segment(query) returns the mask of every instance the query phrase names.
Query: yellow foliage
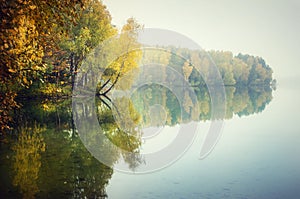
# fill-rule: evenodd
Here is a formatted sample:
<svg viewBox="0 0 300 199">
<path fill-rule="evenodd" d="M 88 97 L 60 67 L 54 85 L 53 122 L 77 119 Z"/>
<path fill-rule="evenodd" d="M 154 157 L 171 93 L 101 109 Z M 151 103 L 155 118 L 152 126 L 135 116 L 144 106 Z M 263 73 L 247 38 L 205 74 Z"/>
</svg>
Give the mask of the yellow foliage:
<svg viewBox="0 0 300 199">
<path fill-rule="evenodd" d="M 183 73 L 185 78 L 185 80 L 189 80 L 188 79 L 192 72 L 193 68 L 194 67 L 190 65 L 188 61 L 187 60 L 184 64 L 183 68 L 181 69 L 183 69 Z"/>
<path fill-rule="evenodd" d="M 141 118 L 140 114 L 136 111 L 132 102 L 129 98 L 123 97 L 121 98 L 117 98 L 114 103 L 115 103 L 115 114 L 117 122 L 123 131 L 124 130 L 129 131 L 129 132 L 134 130 L 139 123 L 141 119 Z"/>
<path fill-rule="evenodd" d="M 20 190 L 23 195 L 23 198 L 34 198 L 34 195 L 39 192 L 39 189 L 36 181 L 38 180 L 39 170 L 41 166 L 41 152 L 45 151 L 46 146 L 42 136 L 43 129 L 36 125 L 33 128 L 21 127 L 17 142 L 12 148 L 15 153 L 13 167 L 15 174 L 13 181 L 14 186 L 19 186 Z"/>
<path fill-rule="evenodd" d="M 183 106 L 184 110 L 188 113 L 191 113 L 191 109 L 192 110 L 194 105 L 192 99 L 191 99 L 188 91 L 186 91 L 184 95 L 184 99 Z"/>
</svg>

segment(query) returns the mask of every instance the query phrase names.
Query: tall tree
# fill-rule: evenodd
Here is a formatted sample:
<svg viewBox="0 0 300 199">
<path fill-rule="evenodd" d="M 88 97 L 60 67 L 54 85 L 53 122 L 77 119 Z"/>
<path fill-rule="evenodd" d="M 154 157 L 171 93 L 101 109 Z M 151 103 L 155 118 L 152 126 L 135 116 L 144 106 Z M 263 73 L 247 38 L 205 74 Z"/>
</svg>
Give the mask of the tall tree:
<svg viewBox="0 0 300 199">
<path fill-rule="evenodd" d="M 85 9 L 81 11 L 79 20 L 76 26 L 72 26 L 69 32 L 61 41 L 60 46 L 62 50 L 66 51 L 66 55 L 63 56 L 67 59 L 72 85 L 74 84 L 75 76 L 80 65 L 82 61 L 90 51 L 106 39 L 116 34 L 117 30 L 112 26 L 111 21 L 111 17 L 105 6 L 100 1 L 96 0 L 92 0 L 87 4 Z"/>
<path fill-rule="evenodd" d="M 51 49 L 55 46 L 57 38 L 55 37 L 58 30 L 60 30 L 62 34 L 67 31 L 70 26 L 75 23 L 78 16 L 77 11 L 83 7 L 88 0 L 67 0 L 62 2 L 57 0 L 43 0 L 39 1 L 29 0 L 14 0 L 8 1 L 4 0 L 0 0 L 0 13 L 1 19 L 0 42 L 0 88 L 1 96 L 0 119 L 5 119 L 8 112 L 17 107 L 14 99 L 17 93 L 20 89 L 29 87 L 33 81 L 42 77 L 47 65 L 44 61 L 44 57 L 48 56 L 48 49 Z M 1 129 L 8 127 L 9 118 L 1 123 Z"/>
</svg>

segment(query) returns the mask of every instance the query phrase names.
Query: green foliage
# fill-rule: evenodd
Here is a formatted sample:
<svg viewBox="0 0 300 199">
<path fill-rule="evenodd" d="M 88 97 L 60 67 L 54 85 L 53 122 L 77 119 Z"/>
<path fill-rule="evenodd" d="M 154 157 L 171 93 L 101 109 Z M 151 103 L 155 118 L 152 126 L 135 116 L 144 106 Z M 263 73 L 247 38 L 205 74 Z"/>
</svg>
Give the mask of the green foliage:
<svg viewBox="0 0 300 199">
<path fill-rule="evenodd" d="M 250 72 L 248 78 L 248 85 L 270 85 L 270 84 L 272 80 L 272 74 L 273 72 L 271 68 L 265 63 L 265 59 L 264 61 L 261 57 L 248 56 L 250 55 L 237 54 L 236 58 L 241 60 L 245 63 L 247 64 L 248 68 L 250 68 Z"/>
<path fill-rule="evenodd" d="M 11 120 L 7 116 L 11 109 L 19 108 L 14 98 L 19 95 L 31 98 L 34 97 L 56 97 L 66 95 L 70 95 L 80 64 L 87 54 L 98 45 L 105 40 L 117 34 L 118 30 L 111 24 L 111 15 L 101 1 L 95 0 L 79 0 L 71 1 L 43 0 L 39 1 L 25 0 L 19 0 L 7 1 L 1 0 L 0 4 L 1 6 L 0 12 L 2 24 L 0 35 L 1 40 L 0 45 L 0 97 L 1 106 L 0 108 L 1 130 L 9 129 Z M 131 17 L 122 29 L 122 33 L 117 46 L 116 44 L 112 50 L 116 52 L 122 50 L 126 47 L 128 50 L 128 54 L 114 61 L 109 68 L 111 72 L 108 77 L 117 79 L 118 74 L 122 74 L 137 68 L 137 64 L 138 60 L 141 55 L 140 51 L 130 52 L 128 49 L 140 47 L 136 41 L 137 37 L 136 31 L 142 27 Z M 96 81 L 93 79 L 87 80 L 85 77 L 84 81 Z M 94 74 L 95 78 L 100 74 Z M 127 48 L 129 42 L 131 47 Z M 97 62 L 93 66 L 99 65 Z M 127 78 L 128 81 L 133 78 Z M 131 34 L 124 34 L 128 32 Z"/>
<path fill-rule="evenodd" d="M 0 34 L 0 66 L 0 99 L 1 105 L 0 114 L 1 130 L 3 131 L 11 126 L 12 120 L 11 116 L 12 110 L 19 107 L 15 99 L 18 95 L 31 97 L 57 97 L 65 95 L 70 95 L 78 70 L 83 59 L 102 42 L 116 35 L 118 31 L 111 23 L 111 15 L 101 1 L 94 0 L 58 1 L 54 0 L 48 1 L 17 0 L 9 1 L 2 1 L 0 12 L 2 23 Z M 200 87 L 214 81 L 215 77 L 212 73 L 212 63 L 207 54 L 209 54 L 219 70 L 225 85 L 249 86 L 260 85 L 269 85 L 274 81 L 272 77 L 272 70 L 261 57 L 239 54 L 235 57 L 231 52 L 217 51 L 209 51 L 209 52 L 170 47 L 159 50 L 150 50 L 143 53 L 138 49 L 142 46 L 137 42 L 138 32 L 143 27 L 130 17 L 120 31 L 120 36 L 103 50 L 107 51 L 106 57 L 102 57 L 97 60 L 92 60 L 86 70 L 86 74 L 81 77 L 82 84 L 95 83 L 100 75 L 102 78 L 99 83 L 97 93 L 104 96 L 113 88 L 124 90 L 130 88 L 139 69 L 139 62 L 142 57 L 145 64 L 156 63 L 171 67 L 184 76 L 191 85 Z M 210 109 L 207 96 L 205 101 L 201 101 L 200 114 L 192 108 L 192 102 L 189 95 L 185 94 L 184 110 L 195 118 L 205 118 L 209 116 Z M 179 102 L 170 98 L 165 91 L 159 103 L 165 106 L 169 106 L 168 113 L 172 114 L 172 118 L 168 118 L 168 122 L 173 124 L 180 120 L 178 109 L 173 107 Z M 165 81 L 176 82 L 176 74 L 167 75 L 165 68 L 159 73 Z M 110 61 L 108 67 L 103 66 L 104 61 Z M 152 96 L 158 90 L 152 90 Z M 114 60 L 116 54 L 121 56 Z M 207 94 L 202 93 L 200 98 Z M 100 70 L 102 74 L 96 74 Z"/>
<path fill-rule="evenodd" d="M 0 35 L 0 93 L 5 96 L 10 95 L 11 100 L 7 103 L 6 97 L 1 99 L 0 116 L 2 124 L 1 129 L 9 127 L 9 120 L 5 119 L 6 111 L 4 110 L 19 108 L 15 100 L 16 95 L 19 91 L 29 87 L 35 81 L 43 81 L 44 75 L 47 70 L 48 64 L 48 57 L 53 55 L 53 49 L 57 49 L 57 42 L 60 38 L 62 34 L 67 34 L 70 26 L 76 22 L 78 18 L 78 10 L 82 9 L 88 0 L 77 0 L 73 1 L 67 0 L 62 2 L 54 0 L 49 1 L 47 0 L 36 1 L 30 0 L 11 0 L 13 1 L 0 0 L 0 7 L 1 24 Z"/>
<path fill-rule="evenodd" d="M 113 173 L 113 169 L 102 164 L 89 153 L 76 131 L 72 120 L 81 115 L 86 115 L 90 119 L 79 124 L 84 127 L 91 145 L 96 144 L 96 149 L 104 155 L 107 162 L 111 167 L 122 157 L 133 171 L 143 161 L 139 154 L 139 150 L 141 146 L 141 128 L 155 125 L 167 125 L 171 126 L 181 123 L 187 123 L 193 121 L 202 121 L 209 120 L 211 112 L 210 96 L 206 87 L 195 87 L 197 102 L 193 100 L 189 92 L 184 92 L 182 108 L 176 96 L 165 87 L 158 85 L 153 85 L 140 88 L 139 92 L 135 92 L 130 99 L 124 97 L 114 100 L 113 110 L 107 107 L 100 99 L 96 100 L 95 106 L 89 106 L 82 104 L 82 111 L 77 112 L 72 119 L 71 100 L 61 100 L 55 101 L 47 100 L 41 101 L 29 101 L 13 119 L 19 123 L 18 140 L 11 139 L 13 153 L 2 145 L 1 155 L 3 159 L 1 173 L 5 174 L 10 170 L 14 171 L 7 177 L 8 182 L 17 186 L 7 188 L 5 184 L 1 184 L 3 190 L 13 190 L 17 188 L 27 199 L 35 196 L 39 198 L 50 197 L 60 198 L 67 197 L 91 198 L 104 196 L 106 187 Z M 227 98 L 226 105 L 226 119 L 232 118 L 234 115 L 243 116 L 261 112 L 272 99 L 272 90 L 268 87 L 226 87 Z M 92 127 L 90 122 L 92 117 L 97 117 L 102 129 Z M 154 110 L 155 115 L 151 114 L 151 110 L 161 106 L 165 112 Z M 124 119 L 119 124 L 118 113 Z M 5 193 L 9 198 L 15 192 Z M 161 119 L 166 123 L 156 123 Z M 109 139 L 100 139 L 102 135 Z M 116 147 L 111 147 L 110 143 L 114 143 Z M 155 116 L 153 123 L 151 116 Z"/>
<path fill-rule="evenodd" d="M 60 69 L 60 64 L 56 68 L 61 71 L 67 70 L 71 78 L 70 82 L 74 85 L 75 76 L 79 68 L 80 64 L 89 52 L 106 39 L 116 34 L 117 30 L 112 26 L 111 21 L 111 17 L 109 13 L 106 8 L 100 1 L 93 0 L 89 2 L 83 10 L 79 11 L 80 16 L 76 25 L 71 27 L 70 31 L 60 39 L 60 48 L 62 52 L 66 52 L 62 56 L 66 63 L 65 67 Z"/>
<path fill-rule="evenodd" d="M 185 79 L 188 80 L 191 85 L 203 86 L 207 83 L 212 82 L 214 78 L 214 74 L 211 75 L 213 64 L 215 64 L 220 73 L 220 74 L 225 86 L 230 86 L 237 85 L 241 86 L 256 85 L 270 85 L 273 79 L 272 76 L 273 71 L 265 62 L 262 58 L 248 55 L 239 54 L 235 57 L 230 51 L 207 51 L 209 52 L 184 49 L 172 47 L 164 47 L 166 50 L 159 53 L 152 51 L 147 51 L 143 57 L 146 63 L 161 63 L 160 60 L 170 60 L 165 64 L 170 66 L 181 74 L 183 74 Z M 173 81 L 172 77 L 168 77 L 170 82 Z M 211 57 L 212 61 L 208 58 Z M 164 58 L 168 56 L 168 59 Z"/>
<path fill-rule="evenodd" d="M 15 187 L 10 187 L 9 190 L 16 189 L 21 192 L 24 198 L 30 198 L 34 197 L 41 198 L 47 197 L 56 198 L 61 198 L 65 197 L 72 198 L 93 198 L 104 197 L 106 193 L 105 188 L 113 172 L 112 166 L 122 157 L 128 164 L 131 169 L 136 168 L 141 162 L 138 152 L 141 142 L 139 135 L 139 131 L 135 129 L 139 120 L 139 116 L 132 105 L 130 105 L 128 118 L 133 122 L 128 121 L 125 125 L 127 129 L 126 131 L 119 127 L 113 116 L 113 112 L 99 100 L 96 101 L 97 112 L 94 107 L 85 106 L 85 113 L 87 116 L 98 117 L 102 130 L 99 128 L 92 128 L 88 122 L 82 124 L 90 137 L 94 137 L 93 141 L 97 141 L 97 147 L 105 156 L 106 162 L 110 167 L 101 163 L 87 151 L 75 129 L 72 117 L 71 100 L 67 100 L 46 100 L 42 101 L 32 100 L 27 103 L 12 120 L 19 122 L 15 129 L 17 139 L 8 143 L 14 152 L 11 159 L 7 159 L 8 155 L 3 155 L 11 151 L 10 149 L 1 152 L 6 161 L 5 166 L 1 167 L 1 173 L 5 173 L 12 169 L 9 176 L 6 180 L 6 183 L 10 183 Z M 122 98 L 115 104 L 122 116 L 127 115 L 127 112 L 122 112 L 127 105 L 132 103 L 127 99 Z M 96 139 L 100 134 L 108 138 L 100 140 Z M 7 184 L 1 184 L 1 190 L 6 190 Z M 1 193 L 10 196 L 15 194 L 15 192 Z M 110 144 L 112 141 L 117 147 L 112 148 Z M 132 156 L 122 150 L 135 153 Z M 94 116 L 92 113 L 98 113 Z"/>
<path fill-rule="evenodd" d="M 107 107 L 99 100 L 97 100 L 97 104 L 98 110 L 97 109 L 98 116 L 98 120 L 102 128 L 103 128 L 108 139 L 118 147 L 128 152 L 137 152 L 141 143 L 140 137 L 140 133 L 137 129 L 141 119 L 139 113 L 135 109 L 130 99 L 123 97 L 121 98 L 117 98 L 113 103 L 113 109 L 111 110 Z"/>
<path fill-rule="evenodd" d="M 204 121 L 212 119 L 211 116 L 211 100 L 207 87 L 195 87 L 194 91 L 197 97 L 197 101 L 192 100 L 191 94 L 187 90 L 184 94 L 182 105 L 180 106 L 178 99 L 167 89 L 158 85 L 153 85 L 139 90 L 138 92 L 133 94 L 132 99 L 134 104 L 142 119 L 141 123 L 143 127 L 148 127 L 152 125 L 149 113 L 153 105 L 160 104 L 164 108 L 167 114 L 166 122 L 164 125 L 172 126 L 183 122 L 186 123 L 192 121 Z M 236 115 L 240 116 L 249 115 L 263 111 L 268 103 L 269 104 L 272 99 L 272 89 L 268 86 L 266 87 L 226 87 L 226 109 L 225 118 L 213 118 L 216 119 L 229 119 Z M 165 95 L 167 97 L 161 97 Z"/>
</svg>

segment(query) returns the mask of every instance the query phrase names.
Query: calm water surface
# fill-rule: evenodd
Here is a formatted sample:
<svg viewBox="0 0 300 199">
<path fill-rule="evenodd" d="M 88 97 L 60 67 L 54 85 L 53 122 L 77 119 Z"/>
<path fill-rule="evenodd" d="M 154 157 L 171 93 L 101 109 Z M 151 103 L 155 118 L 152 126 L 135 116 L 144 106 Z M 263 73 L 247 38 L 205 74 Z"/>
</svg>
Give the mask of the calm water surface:
<svg viewBox="0 0 300 199">
<path fill-rule="evenodd" d="M 163 170 L 146 175 L 130 175 L 118 172 L 114 173 L 107 189 L 108 195 L 112 198 L 300 198 L 300 158 L 299 154 L 300 148 L 300 135 L 299 118 L 297 114 L 300 110 L 300 90 L 296 88 L 290 89 L 287 87 L 283 86 L 273 93 L 273 100 L 269 105 L 262 113 L 241 117 L 236 116 L 229 120 L 226 120 L 221 139 L 220 139 L 212 153 L 203 160 L 199 159 L 200 148 L 203 141 L 203 136 L 200 131 L 193 145 L 184 157 L 171 166 Z M 209 124 L 203 123 L 200 129 L 207 129 Z"/>
<path fill-rule="evenodd" d="M 255 97 L 247 97 L 258 105 L 260 99 L 268 99 L 268 97 L 259 98 L 258 96 L 274 96 L 271 102 L 251 113 L 242 113 L 240 118 L 236 114 L 226 119 L 221 137 L 212 152 L 205 159 L 200 159 L 200 151 L 211 122 L 205 118 L 198 121 L 199 125 L 197 136 L 192 145 L 182 158 L 166 168 L 146 174 L 128 174 L 111 168 L 117 168 L 121 161 L 122 154 L 118 151 L 108 150 L 105 143 L 101 143 L 102 151 L 107 157 L 111 167 L 105 166 L 92 156 L 83 144 L 74 127 L 72 119 L 70 102 L 66 101 L 53 103 L 47 102 L 28 102 L 20 112 L 21 118 L 15 131 L 5 140 L 1 144 L 1 187 L 1 196 L 7 198 L 85 198 L 182 198 L 300 198 L 300 133 L 298 112 L 300 112 L 300 89 L 283 86 L 268 94 L 261 93 Z M 174 109 L 172 118 L 164 118 L 169 124 L 156 135 L 158 142 L 147 140 L 139 148 L 141 152 L 157 151 L 167 143 L 171 142 L 174 137 L 173 131 L 177 130 L 179 126 L 174 118 L 177 113 Z M 109 123 L 108 117 L 103 117 L 107 112 L 98 114 L 98 121 L 106 121 L 104 128 L 109 130 L 113 124 Z M 135 164 L 136 159 L 126 161 L 133 169 L 148 163 Z M 142 121 L 145 128 L 150 128 L 157 120 L 149 122 L 146 117 Z M 117 142 L 125 138 L 112 135 L 111 139 Z M 232 91 L 227 91 L 236 102 L 240 99 L 238 94 L 235 98 Z M 189 125 L 194 124 L 186 117 L 183 125 Z M 139 143 L 135 140 L 129 141 L 133 143 Z M 242 92 L 235 92 L 245 96 Z M 90 133 L 94 133 L 91 128 Z"/>
</svg>

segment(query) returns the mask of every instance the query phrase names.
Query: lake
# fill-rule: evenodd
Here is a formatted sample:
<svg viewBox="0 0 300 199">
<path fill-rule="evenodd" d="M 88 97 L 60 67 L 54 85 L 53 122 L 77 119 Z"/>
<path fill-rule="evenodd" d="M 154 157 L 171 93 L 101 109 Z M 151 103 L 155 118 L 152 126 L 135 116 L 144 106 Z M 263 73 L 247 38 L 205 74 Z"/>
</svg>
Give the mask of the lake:
<svg viewBox="0 0 300 199">
<path fill-rule="evenodd" d="M 200 148 L 204 138 L 200 131 L 192 146 L 181 159 L 166 169 L 146 175 L 130 175 L 118 172 L 114 173 L 110 182 L 107 188 L 109 195 L 113 198 L 224 198 L 299 198 L 300 194 L 299 188 L 300 184 L 300 159 L 299 155 L 300 147 L 300 133 L 298 124 L 299 120 L 295 113 L 299 112 L 299 89 L 291 89 L 283 86 L 278 88 L 273 94 L 273 100 L 262 113 L 239 117 L 235 116 L 231 119 L 225 121 L 222 136 L 211 154 L 204 159 L 199 159 Z M 201 129 L 208 129 L 208 124 L 202 122 Z"/>
<path fill-rule="evenodd" d="M 212 123 L 210 103 L 207 88 L 195 88 L 197 100 L 189 100 L 185 94 L 182 106 L 168 90 L 161 86 L 149 85 L 142 88 L 129 99 L 123 98 L 114 100 L 116 108 L 108 109 L 101 100 L 95 99 L 94 108 L 85 103 L 73 105 L 77 112 L 72 118 L 72 100 L 60 100 L 26 101 L 22 109 L 17 111 L 15 130 L 1 144 L 1 198 L 85 198 L 214 198 L 299 198 L 300 174 L 300 129 L 298 125 L 299 120 L 296 114 L 300 111 L 299 103 L 300 93 L 298 88 L 279 84 L 278 88 L 273 92 L 271 88 L 244 88 L 226 87 L 226 110 L 224 123 L 218 138 L 207 155 L 200 156 Z M 163 149 L 171 145 L 181 128 L 188 137 L 191 129 L 195 131 L 186 144 L 185 151 L 180 151 L 175 158 L 152 167 L 146 167 L 158 159 L 147 154 L 153 154 L 159 158 Z M 117 116 L 127 117 L 120 107 L 129 107 L 129 117 L 124 124 Z M 101 131 L 92 125 L 92 120 L 81 120 L 95 117 L 100 125 Z M 195 110 L 195 101 L 199 108 L 197 114 L 191 110 Z M 112 147 L 110 142 L 114 143 L 116 147 Z M 86 134 L 82 134 L 82 128 Z"/>
</svg>

